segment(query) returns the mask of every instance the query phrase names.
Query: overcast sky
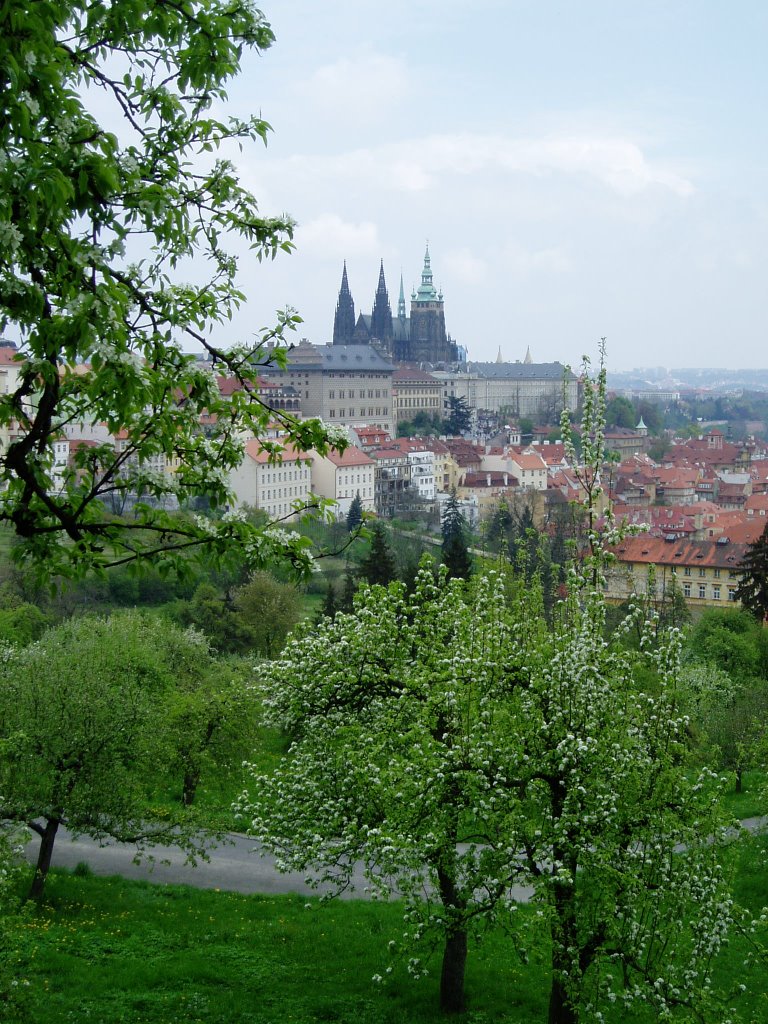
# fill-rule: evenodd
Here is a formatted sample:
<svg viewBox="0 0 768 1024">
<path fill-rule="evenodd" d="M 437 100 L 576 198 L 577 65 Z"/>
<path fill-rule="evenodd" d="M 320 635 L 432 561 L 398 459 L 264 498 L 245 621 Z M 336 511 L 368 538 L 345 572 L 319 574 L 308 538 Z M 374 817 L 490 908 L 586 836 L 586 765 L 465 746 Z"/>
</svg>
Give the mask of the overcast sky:
<svg viewBox="0 0 768 1024">
<path fill-rule="evenodd" d="M 356 311 L 370 312 L 382 258 L 394 312 L 402 269 L 407 299 L 420 278 L 425 242 L 429 241 L 435 284 L 444 291 L 447 328 L 473 359 L 522 359 L 529 346 L 534 361 L 578 362 L 583 353 L 595 354 L 599 337 L 607 336 L 609 367 L 674 366 L 767 367 L 768 151 L 768 2 L 761 0 L 417 0 L 265 0 L 264 9 L 278 38 L 270 51 L 247 57 L 243 75 L 229 90 L 234 109 L 259 113 L 274 127 L 267 149 L 255 145 L 236 158 L 240 172 L 267 215 L 287 211 L 295 218 L 297 251 L 266 267 L 243 258 L 243 285 L 248 299 L 237 331 L 267 326 L 277 308 L 292 305 L 305 318 L 299 334 L 318 344 L 331 341 L 335 303 L 345 258 Z"/>
</svg>

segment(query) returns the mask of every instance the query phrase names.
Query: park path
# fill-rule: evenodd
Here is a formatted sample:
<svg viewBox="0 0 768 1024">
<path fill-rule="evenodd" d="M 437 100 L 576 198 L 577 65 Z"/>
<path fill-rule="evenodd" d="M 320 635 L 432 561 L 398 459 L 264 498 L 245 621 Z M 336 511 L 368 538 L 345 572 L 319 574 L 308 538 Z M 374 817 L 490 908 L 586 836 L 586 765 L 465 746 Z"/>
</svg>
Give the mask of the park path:
<svg viewBox="0 0 768 1024">
<path fill-rule="evenodd" d="M 306 883 L 307 873 L 282 873 L 277 870 L 272 856 L 259 850 L 254 840 L 237 833 L 228 833 L 225 842 L 211 849 L 208 861 L 198 860 L 196 865 L 185 863 L 185 853 L 174 847 L 158 848 L 155 862 L 145 860 L 135 863 L 136 847 L 131 844 L 109 842 L 102 845 L 86 837 L 73 838 L 66 830 L 61 829 L 54 848 L 52 865 L 72 869 L 85 862 L 95 874 L 105 876 L 118 875 L 131 880 L 149 881 L 158 884 L 184 884 L 200 888 L 217 889 L 247 894 L 286 894 L 315 895 L 328 891 L 329 887 L 321 885 L 315 889 Z M 353 888 L 344 892 L 342 898 L 366 898 L 366 882 L 361 866 L 357 865 L 353 878 Z M 750 831 L 759 831 L 768 828 L 768 815 L 742 820 L 741 827 Z M 27 861 L 35 863 L 40 838 L 33 836 L 25 850 Z M 533 890 L 519 885 L 512 890 L 519 902 L 526 902 Z"/>
</svg>

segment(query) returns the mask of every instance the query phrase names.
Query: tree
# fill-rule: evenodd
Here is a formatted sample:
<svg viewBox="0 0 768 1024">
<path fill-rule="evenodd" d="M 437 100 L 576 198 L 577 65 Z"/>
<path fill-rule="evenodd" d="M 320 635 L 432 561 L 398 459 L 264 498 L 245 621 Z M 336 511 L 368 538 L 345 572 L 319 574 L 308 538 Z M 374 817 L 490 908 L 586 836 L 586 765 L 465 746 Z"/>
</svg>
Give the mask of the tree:
<svg viewBox="0 0 768 1024">
<path fill-rule="evenodd" d="M 361 590 L 353 613 L 297 636 L 261 676 L 270 720 L 294 738 L 288 758 L 272 776 L 255 775 L 249 797 L 239 807 L 253 834 L 275 852 L 285 870 L 316 870 L 342 892 L 349 884 L 355 861 L 362 861 L 374 893 L 404 893 L 408 926 L 400 952 L 442 941 L 441 1008 L 457 1012 L 464 1006 L 463 977 L 470 935 L 498 921 L 515 928 L 513 884 L 533 885 L 543 912 L 537 921 L 550 935 L 552 962 L 549 1020 L 554 1024 L 573 1024 L 608 997 L 647 1001 L 661 1015 L 674 1005 L 695 1003 L 729 920 L 728 903 L 719 864 L 721 832 L 708 772 L 687 768 L 686 715 L 680 703 L 678 632 L 669 631 L 637 655 L 621 647 L 620 630 L 604 641 L 602 595 L 591 587 L 591 565 L 582 578 L 571 577 L 571 595 L 548 631 L 536 583 L 506 582 L 498 573 L 476 578 L 469 584 L 424 570 L 411 600 L 400 584 Z M 637 657 L 653 668 L 653 688 L 639 689 L 634 680 Z M 423 955 L 408 960 L 417 975 L 425 967 Z"/>
<path fill-rule="evenodd" d="M 458 436 L 469 430 L 470 430 L 472 417 L 467 399 L 463 396 L 450 395 L 448 399 L 448 409 L 449 413 L 446 425 L 449 433 L 454 436 Z"/>
<path fill-rule="evenodd" d="M 767 524 L 760 537 L 750 545 L 739 568 L 742 574 L 736 592 L 737 600 L 761 622 L 768 620 L 768 526 Z"/>
<path fill-rule="evenodd" d="M 177 772 L 181 780 L 181 802 L 186 807 L 192 806 L 205 771 L 213 767 L 218 773 L 241 763 L 242 759 L 253 746 L 257 725 L 257 710 L 252 688 L 244 666 L 231 659 L 215 662 L 205 658 L 205 666 L 176 679 L 167 701 L 167 725 L 170 754 L 169 768 L 174 777 Z"/>
<path fill-rule="evenodd" d="M 441 519 L 442 547 L 442 561 L 447 567 L 450 576 L 467 579 L 471 572 L 471 557 L 468 546 L 466 536 L 468 529 L 466 519 L 462 512 L 455 491 L 452 491 L 443 508 Z"/>
<path fill-rule="evenodd" d="M 511 904 L 507 886 L 519 871 L 508 852 L 514 848 L 514 796 L 500 782 L 505 765 L 496 758 L 497 728 L 504 728 L 504 715 L 492 716 L 504 690 L 500 581 L 480 581 L 470 601 L 462 600 L 463 580 L 450 580 L 444 566 L 436 583 L 427 558 L 410 599 L 399 581 L 386 588 L 362 586 L 352 614 L 341 614 L 298 636 L 261 675 L 270 721 L 295 737 L 290 757 L 273 776 L 255 777 L 251 794 L 239 807 L 252 833 L 277 853 L 280 865 L 288 869 L 316 868 L 342 892 L 349 884 L 355 858 L 363 858 L 373 891 L 381 895 L 401 891 L 407 900 L 405 951 L 429 937 L 443 939 L 440 1006 L 450 1012 L 464 1008 L 464 972 L 469 932 L 503 917 Z M 418 975 L 424 964 L 411 957 L 408 970 Z"/>
<path fill-rule="evenodd" d="M 192 851 L 197 845 L 183 816 L 154 815 L 146 794 L 157 781 L 159 767 L 169 761 L 167 717 L 165 697 L 175 681 L 205 670 L 208 660 L 207 645 L 198 637 L 146 619 L 136 613 L 122 613 L 106 620 L 86 617 L 68 621 L 25 648 L 9 649 L 0 666 L 0 731 L 6 745 L 0 767 L 0 820 L 24 824 L 40 836 L 39 854 L 29 895 L 38 899 L 42 894 L 58 829 L 63 825 L 75 833 L 100 838 L 108 836 L 141 844 L 177 843 Z"/>
<path fill-rule="evenodd" d="M 254 650 L 268 658 L 273 657 L 283 645 L 285 638 L 301 617 L 301 601 L 299 593 L 292 584 L 280 582 L 266 572 L 256 572 L 247 584 L 237 590 L 234 595 L 234 605 L 249 635 L 250 645 Z"/>
<path fill-rule="evenodd" d="M 396 578 L 396 565 L 394 556 L 388 544 L 384 527 L 380 522 L 374 522 L 371 531 L 371 543 L 369 552 L 360 563 L 360 574 L 368 583 L 373 584 L 387 585 Z"/>
<path fill-rule="evenodd" d="M 363 520 L 363 509 L 361 497 L 358 491 L 351 503 L 347 514 L 346 521 L 347 530 L 351 533 L 360 527 Z"/>
<path fill-rule="evenodd" d="M 638 416 L 631 402 L 626 396 L 618 395 L 607 402 L 606 409 L 606 421 L 607 425 L 616 427 L 633 429 L 636 425 L 638 421 Z"/>
<path fill-rule="evenodd" d="M 289 311 L 253 341 L 224 350 L 210 342 L 211 330 L 228 321 L 244 298 L 237 284 L 237 259 L 227 247 L 232 240 L 246 244 L 258 260 L 292 249 L 292 221 L 260 215 L 255 198 L 240 185 L 230 162 L 215 155 L 219 149 L 266 139 L 270 126 L 257 116 L 242 120 L 220 114 L 229 80 L 238 73 L 243 50 L 268 48 L 274 37 L 262 14 L 250 4 L 220 0 L 174 3 L 94 4 L 81 0 L 60 0 L 32 5 L 11 0 L 0 12 L 0 328 L 11 327 L 20 341 L 17 381 L 0 400 L 0 426 L 13 436 L 0 455 L 0 520 L 11 523 L 22 543 L 18 550 L 48 575 L 80 575 L 141 558 L 189 569 L 180 552 L 244 550 L 254 564 L 264 563 L 276 550 L 308 569 L 307 541 L 296 534 L 258 528 L 240 516 L 196 517 L 172 511 L 201 495 L 213 511 L 230 505 L 228 474 L 242 459 L 242 435 L 264 438 L 268 419 L 278 417 L 298 450 L 346 445 L 341 433 L 330 435 L 321 423 L 270 410 L 256 396 L 259 368 L 268 361 L 285 366 L 285 335 L 300 319 Z M 102 424 L 114 438 L 79 447 L 68 465 L 54 469 L 53 445 L 71 423 Z M 181 266 L 210 267 L 209 279 L 194 285 L 179 278 Z M 224 400 L 215 375 L 235 376 L 241 388 Z M 191 341 L 208 355 L 210 369 L 203 369 L 183 348 Z M 282 444 L 263 440 L 262 445 L 278 460 Z"/>
</svg>

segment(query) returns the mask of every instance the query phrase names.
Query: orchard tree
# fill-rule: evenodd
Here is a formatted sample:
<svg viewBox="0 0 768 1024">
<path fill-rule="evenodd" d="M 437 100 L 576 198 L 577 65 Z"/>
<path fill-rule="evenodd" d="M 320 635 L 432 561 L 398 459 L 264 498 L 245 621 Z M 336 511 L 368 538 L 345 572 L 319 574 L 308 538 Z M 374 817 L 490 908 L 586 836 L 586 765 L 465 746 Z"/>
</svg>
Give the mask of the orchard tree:
<svg viewBox="0 0 768 1024">
<path fill-rule="evenodd" d="M 255 198 L 240 184 L 232 164 L 217 152 L 266 140 L 270 125 L 256 115 L 243 120 L 225 114 L 226 89 L 247 50 L 263 51 L 274 41 L 270 26 L 252 4 L 238 0 L 93 4 L 84 0 L 55 0 L 35 4 L 12 0 L 0 7 L 0 329 L 9 329 L 20 344 L 14 383 L 0 399 L 0 428 L 13 438 L 0 455 L 0 520 L 11 524 L 21 541 L 19 552 L 49 575 L 85 575 L 89 570 L 146 558 L 188 568 L 180 553 L 243 551 L 257 565 L 278 551 L 306 569 L 308 541 L 291 532 L 259 527 L 237 516 L 198 518 L 168 511 L 195 498 L 220 511 L 230 504 L 228 473 L 242 461 L 242 436 L 264 437 L 268 419 L 280 419 L 288 441 L 300 451 L 346 446 L 346 437 L 332 436 L 316 418 L 304 421 L 264 406 L 256 395 L 259 370 L 267 362 L 285 366 L 286 335 L 300 319 L 291 312 L 280 314 L 274 327 L 224 350 L 211 341 L 212 332 L 223 329 L 242 302 L 234 245 L 245 245 L 258 261 L 292 249 L 292 221 L 260 214 Z M 54 469 L 54 444 L 70 423 L 104 424 L 112 439 L 79 448 L 68 465 Z M 241 387 L 225 400 L 219 393 L 216 375 L 236 377 Z M 194 265 L 208 274 L 200 284 L 184 282 L 180 268 Z M 191 343 L 206 353 L 210 369 L 202 369 L 187 349 Z M 281 443 L 262 439 L 263 448 L 279 460 Z M 130 516 L 119 514 L 129 497 L 134 501 Z"/>
<path fill-rule="evenodd" d="M 377 895 L 402 894 L 406 900 L 404 955 L 414 946 L 443 942 L 439 1003 L 445 1011 L 461 1011 L 464 1006 L 464 974 L 469 936 L 510 915 L 510 886 L 520 872 L 517 858 L 516 793 L 507 783 L 509 755 L 501 738 L 507 727 L 502 698 L 509 681 L 504 658 L 503 584 L 499 577 L 479 582 L 470 602 L 463 599 L 463 580 L 450 580 L 444 566 L 437 581 L 426 558 L 411 598 L 399 581 L 385 589 L 363 585 L 355 600 L 355 611 L 294 635 L 281 656 L 260 673 L 270 721 L 295 737 L 289 758 L 273 776 L 255 776 L 250 795 L 243 798 L 239 810 L 252 833 L 278 855 L 278 865 L 288 870 L 314 868 L 340 892 L 349 887 L 356 858 L 363 860 L 372 889 Z M 426 967 L 423 956 L 408 959 L 409 970 L 418 976 Z"/>
<path fill-rule="evenodd" d="M 41 897 L 59 827 L 100 839 L 108 836 L 142 845 L 179 844 L 191 853 L 199 844 L 182 815 L 155 814 L 147 798 L 163 768 L 173 757 L 168 698 L 177 684 L 183 689 L 211 664 L 203 639 L 133 613 L 121 613 L 108 619 L 85 617 L 65 622 L 25 648 L 8 648 L 0 665 L 0 731 L 6 744 L 0 764 L 0 820 L 28 826 L 41 838 L 30 896 Z"/>
<path fill-rule="evenodd" d="M 608 546 L 622 535 L 610 525 L 601 533 L 596 509 L 587 509 L 588 546 L 569 575 L 566 595 L 547 626 L 538 582 L 489 574 L 466 583 L 424 570 L 410 600 L 400 584 L 361 590 L 352 613 L 300 632 L 260 677 L 272 721 L 294 738 L 289 757 L 272 776 L 258 776 L 239 808 L 254 835 L 276 853 L 284 869 L 312 868 L 342 889 L 349 885 L 354 861 L 362 861 L 375 893 L 405 893 L 408 944 L 442 939 L 441 1006 L 448 1011 L 462 1010 L 464 968 L 470 934 L 495 921 L 515 931 L 517 948 L 526 946 L 526 928 L 544 929 L 551 953 L 550 1024 L 595 1020 L 609 1000 L 630 1008 L 644 1001 L 660 1020 L 685 1007 L 697 1013 L 713 997 L 711 967 L 731 923 L 731 903 L 719 861 L 725 840 L 714 773 L 692 768 L 688 751 L 688 718 L 681 677 L 679 629 L 657 630 L 651 616 L 636 652 L 622 642 L 631 621 L 606 634 L 603 586 Z M 594 382 L 585 371 L 585 452 L 602 454 L 603 368 Z M 522 882 L 532 885 L 540 913 L 518 927 L 512 886 Z M 593 501 L 600 499 L 599 461 L 581 473 Z M 408 962 L 415 974 L 425 968 L 422 955 Z"/>
<path fill-rule="evenodd" d="M 267 658 L 273 657 L 280 649 L 290 631 L 301 618 L 301 598 L 294 584 L 281 582 L 267 572 L 261 571 L 253 574 L 249 582 L 234 592 L 234 605 L 249 636 L 249 647 Z"/>
</svg>

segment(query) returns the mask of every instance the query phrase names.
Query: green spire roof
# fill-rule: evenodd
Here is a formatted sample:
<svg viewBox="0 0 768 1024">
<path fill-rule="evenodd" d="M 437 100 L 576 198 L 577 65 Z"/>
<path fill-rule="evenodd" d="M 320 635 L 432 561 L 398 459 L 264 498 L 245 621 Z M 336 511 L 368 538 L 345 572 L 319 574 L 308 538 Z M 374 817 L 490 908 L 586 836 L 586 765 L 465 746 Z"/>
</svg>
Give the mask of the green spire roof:
<svg viewBox="0 0 768 1024">
<path fill-rule="evenodd" d="M 420 302 L 433 302 L 437 300 L 437 292 L 433 283 L 433 279 L 429 249 L 427 243 L 424 260 L 424 264 L 422 272 L 422 280 L 416 294 L 416 300 Z"/>
</svg>

